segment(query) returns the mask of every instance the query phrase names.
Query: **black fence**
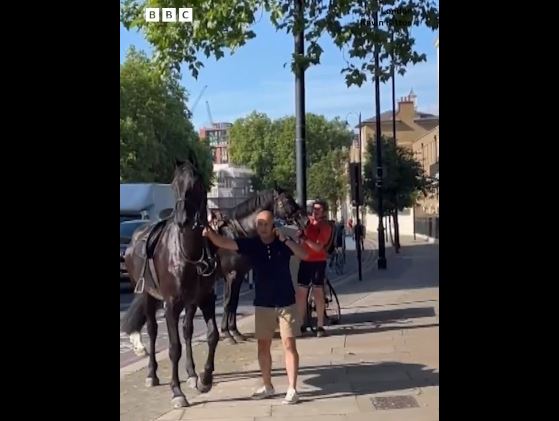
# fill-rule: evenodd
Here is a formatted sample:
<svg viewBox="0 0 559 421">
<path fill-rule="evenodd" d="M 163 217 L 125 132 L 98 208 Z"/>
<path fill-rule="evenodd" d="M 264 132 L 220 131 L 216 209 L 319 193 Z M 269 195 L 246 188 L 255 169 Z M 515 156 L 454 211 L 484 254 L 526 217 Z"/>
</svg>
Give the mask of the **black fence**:
<svg viewBox="0 0 559 421">
<path fill-rule="evenodd" d="M 434 216 L 432 217 L 416 217 L 414 225 L 415 227 L 415 233 L 438 239 L 439 237 L 439 216 Z"/>
</svg>

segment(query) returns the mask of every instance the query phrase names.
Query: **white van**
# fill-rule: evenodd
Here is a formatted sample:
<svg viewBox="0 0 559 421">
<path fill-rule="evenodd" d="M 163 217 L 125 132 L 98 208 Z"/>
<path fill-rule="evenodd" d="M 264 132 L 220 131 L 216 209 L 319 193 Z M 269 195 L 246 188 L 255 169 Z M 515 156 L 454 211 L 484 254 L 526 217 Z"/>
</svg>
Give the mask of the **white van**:
<svg viewBox="0 0 559 421">
<path fill-rule="evenodd" d="M 174 208 L 175 204 L 175 195 L 170 184 L 139 183 L 137 184 L 120 184 L 120 221 L 133 220 L 144 220 L 155 221 L 159 219 L 162 211 L 168 211 Z"/>
</svg>

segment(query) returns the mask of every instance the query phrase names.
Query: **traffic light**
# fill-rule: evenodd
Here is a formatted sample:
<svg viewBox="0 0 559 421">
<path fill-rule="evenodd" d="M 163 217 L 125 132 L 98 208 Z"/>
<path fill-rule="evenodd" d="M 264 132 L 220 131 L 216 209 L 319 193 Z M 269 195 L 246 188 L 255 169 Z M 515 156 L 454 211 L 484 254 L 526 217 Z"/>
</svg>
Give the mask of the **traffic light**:
<svg viewBox="0 0 559 421">
<path fill-rule="evenodd" d="M 361 163 L 357 162 L 358 163 L 349 163 L 350 186 L 351 190 L 351 200 L 353 205 L 363 206 L 363 191 L 362 184 L 361 167 Z"/>
</svg>

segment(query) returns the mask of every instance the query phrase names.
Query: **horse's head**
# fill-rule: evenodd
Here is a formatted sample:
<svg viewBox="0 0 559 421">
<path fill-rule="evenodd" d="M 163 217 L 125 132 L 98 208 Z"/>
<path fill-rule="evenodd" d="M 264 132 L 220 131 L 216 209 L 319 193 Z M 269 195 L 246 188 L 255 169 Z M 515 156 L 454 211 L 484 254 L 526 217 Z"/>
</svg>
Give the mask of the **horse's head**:
<svg viewBox="0 0 559 421">
<path fill-rule="evenodd" d="M 177 224 L 181 229 L 190 224 L 192 229 L 201 228 L 207 224 L 207 193 L 202 178 L 200 174 L 190 161 L 176 161 L 175 173 L 172 185 L 177 198 L 175 206 L 174 219 Z"/>
<path fill-rule="evenodd" d="M 296 202 L 290 194 L 278 187 L 274 188 L 274 207 L 273 212 L 275 217 L 286 220 L 291 223 L 294 223 L 301 228 L 305 228 L 308 223 L 308 217 L 306 213 Z"/>
</svg>

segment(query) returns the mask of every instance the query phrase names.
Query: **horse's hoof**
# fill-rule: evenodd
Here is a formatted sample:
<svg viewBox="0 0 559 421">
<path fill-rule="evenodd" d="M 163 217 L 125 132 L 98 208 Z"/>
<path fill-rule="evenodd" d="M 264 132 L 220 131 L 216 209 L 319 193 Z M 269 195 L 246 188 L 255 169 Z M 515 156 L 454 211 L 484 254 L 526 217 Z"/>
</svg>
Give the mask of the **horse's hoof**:
<svg viewBox="0 0 559 421">
<path fill-rule="evenodd" d="M 247 337 L 238 332 L 233 332 L 232 334 L 234 338 L 237 342 L 243 342 L 247 341 Z"/>
<path fill-rule="evenodd" d="M 130 334 L 129 338 L 132 345 L 133 351 L 138 357 L 143 357 L 148 355 L 147 351 L 141 340 L 141 334 L 138 332 L 134 332 Z"/>
<path fill-rule="evenodd" d="M 197 388 L 200 393 L 207 393 L 212 389 L 213 385 L 211 382 L 209 385 L 206 385 L 201 382 L 199 382 Z"/>
<path fill-rule="evenodd" d="M 133 349 L 135 355 L 139 357 L 146 357 L 148 356 L 148 352 L 146 348 L 142 346 L 138 346 L 137 348 L 136 345 Z"/>
<path fill-rule="evenodd" d="M 225 337 L 222 339 L 225 344 L 230 345 L 235 345 L 237 344 L 236 340 L 232 337 Z"/>
<path fill-rule="evenodd" d="M 140 357 L 144 357 L 148 355 L 147 350 L 144 348 L 134 348 L 133 351 L 134 352 L 136 356 Z"/>
<path fill-rule="evenodd" d="M 172 398 L 171 402 L 172 402 L 174 408 L 178 408 L 187 407 L 189 406 L 189 404 L 184 396 L 180 396 Z"/>
<path fill-rule="evenodd" d="M 198 377 L 189 377 L 186 382 L 188 386 L 189 387 L 193 389 L 197 389 Z"/>
<path fill-rule="evenodd" d="M 145 379 L 145 386 L 149 388 L 153 387 L 161 385 L 160 384 L 160 380 L 157 378 L 153 378 L 149 377 Z"/>
</svg>

